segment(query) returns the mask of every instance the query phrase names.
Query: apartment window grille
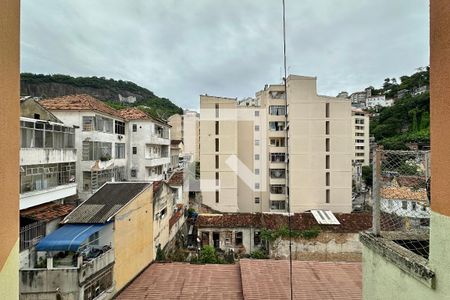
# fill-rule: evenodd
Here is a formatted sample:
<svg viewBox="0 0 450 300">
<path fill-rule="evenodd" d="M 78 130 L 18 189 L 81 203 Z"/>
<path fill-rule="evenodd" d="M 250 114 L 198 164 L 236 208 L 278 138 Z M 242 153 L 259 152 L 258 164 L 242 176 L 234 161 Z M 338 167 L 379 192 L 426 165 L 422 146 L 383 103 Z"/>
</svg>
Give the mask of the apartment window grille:
<svg viewBox="0 0 450 300">
<path fill-rule="evenodd" d="M 270 193 L 273 194 L 285 194 L 285 187 L 286 189 L 285 185 L 271 185 L 270 188 Z"/>
<path fill-rule="evenodd" d="M 93 116 L 83 116 L 82 119 L 82 130 L 85 131 L 94 131 L 95 129 L 95 117 Z"/>
<path fill-rule="evenodd" d="M 132 147 L 132 154 L 135 155 L 137 154 L 137 147 Z"/>
<path fill-rule="evenodd" d="M 41 122 L 20 121 L 21 148 L 45 148 L 60 149 L 64 148 L 67 149 L 74 148 L 75 140 L 75 135 L 74 128 L 58 125 L 54 125 Z"/>
<path fill-rule="evenodd" d="M 82 146 L 82 157 L 83 161 L 95 160 L 99 160 L 106 161 L 111 159 L 112 157 L 112 143 L 105 142 L 87 141 L 83 141 Z"/>
<path fill-rule="evenodd" d="M 325 197 L 326 197 L 325 201 L 326 203 L 330 203 L 330 190 L 328 189 L 326 189 Z"/>
<path fill-rule="evenodd" d="M 286 106 L 283 106 L 277 105 L 275 106 L 269 106 L 269 114 L 272 115 L 286 115 Z"/>
<path fill-rule="evenodd" d="M 256 197 L 254 198 L 255 200 L 255 204 L 259 204 L 260 202 L 260 197 Z"/>
<path fill-rule="evenodd" d="M 283 131 L 285 128 L 285 122 L 279 121 L 275 121 L 273 122 L 269 122 L 269 130 L 274 131 Z"/>
<path fill-rule="evenodd" d="M 285 210 L 286 208 L 286 202 L 284 201 L 270 201 L 272 211 L 273 210 Z"/>
<path fill-rule="evenodd" d="M 67 163 L 49 164 L 20 166 L 20 193 L 43 190 L 75 182 L 75 162 L 71 163 Z"/>
<path fill-rule="evenodd" d="M 116 143 L 115 146 L 115 158 L 120 159 L 126 158 L 125 157 L 125 143 Z"/>
<path fill-rule="evenodd" d="M 132 130 L 133 132 L 137 132 L 137 124 L 132 124 Z"/>
<path fill-rule="evenodd" d="M 117 121 L 116 119 L 115 124 L 115 133 L 118 134 L 125 135 L 125 123 L 120 121 Z"/>
<path fill-rule="evenodd" d="M 284 153 L 271 153 L 270 156 L 270 161 L 273 163 L 283 163 L 285 162 L 286 154 Z"/>
<path fill-rule="evenodd" d="M 113 133 L 113 121 L 112 119 L 96 115 L 95 118 L 95 127 L 96 131 L 108 133 Z"/>
<path fill-rule="evenodd" d="M 270 177 L 275 179 L 279 179 L 286 178 L 286 170 L 284 169 L 271 169 L 270 172 Z"/>
<path fill-rule="evenodd" d="M 285 147 L 285 138 L 271 138 L 270 141 L 270 145 L 276 147 Z"/>
</svg>

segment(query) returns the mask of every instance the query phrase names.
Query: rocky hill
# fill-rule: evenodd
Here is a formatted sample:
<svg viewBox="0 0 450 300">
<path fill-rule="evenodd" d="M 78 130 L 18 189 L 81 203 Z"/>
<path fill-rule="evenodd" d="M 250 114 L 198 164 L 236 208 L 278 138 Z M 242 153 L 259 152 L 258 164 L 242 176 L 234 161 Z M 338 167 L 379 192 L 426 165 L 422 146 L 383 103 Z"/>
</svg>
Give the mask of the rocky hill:
<svg viewBox="0 0 450 300">
<path fill-rule="evenodd" d="M 109 79 L 102 77 L 74 77 L 66 75 L 47 75 L 41 74 L 21 73 L 21 95 L 25 95 L 37 97 L 50 98 L 73 94 L 88 94 L 98 99 L 106 102 L 116 108 L 131 106 L 141 106 L 145 108 L 148 113 L 160 118 L 167 118 L 176 113 L 182 113 L 182 109 L 166 98 L 159 97 L 149 90 L 138 85 L 132 82 L 119 80 Z"/>
</svg>

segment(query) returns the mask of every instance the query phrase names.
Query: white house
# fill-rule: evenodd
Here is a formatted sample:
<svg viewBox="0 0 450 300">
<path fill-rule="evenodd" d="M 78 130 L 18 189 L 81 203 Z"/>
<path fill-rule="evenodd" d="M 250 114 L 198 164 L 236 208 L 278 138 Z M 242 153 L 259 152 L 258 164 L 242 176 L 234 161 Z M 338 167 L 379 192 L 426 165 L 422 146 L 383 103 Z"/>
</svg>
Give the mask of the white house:
<svg viewBox="0 0 450 300">
<path fill-rule="evenodd" d="M 393 105 L 394 101 L 393 99 L 387 99 L 386 100 L 385 95 L 379 95 L 377 96 L 373 96 L 366 98 L 366 107 L 369 109 L 374 108 L 378 106 L 383 107 L 389 107 Z"/>
</svg>

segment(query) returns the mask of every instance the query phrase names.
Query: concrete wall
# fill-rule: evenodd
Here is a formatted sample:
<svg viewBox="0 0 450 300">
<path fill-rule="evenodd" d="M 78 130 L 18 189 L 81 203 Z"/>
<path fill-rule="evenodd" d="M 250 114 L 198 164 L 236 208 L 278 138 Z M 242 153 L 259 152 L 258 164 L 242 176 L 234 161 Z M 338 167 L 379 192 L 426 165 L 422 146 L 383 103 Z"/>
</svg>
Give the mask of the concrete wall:
<svg viewBox="0 0 450 300">
<path fill-rule="evenodd" d="M 183 136 L 182 138 L 185 145 L 184 153 L 191 156 L 191 161 L 199 161 L 199 122 L 199 118 L 196 112 L 186 111 L 183 117 L 183 130 L 182 128 Z M 174 139 L 176 138 L 171 138 Z"/>
<path fill-rule="evenodd" d="M 169 221 L 174 211 L 173 201 L 174 197 L 174 192 L 166 183 L 161 183 L 161 186 L 157 193 L 153 194 L 153 235 L 153 242 L 155 249 L 160 244 L 162 250 L 166 246 L 170 238 Z M 161 219 L 161 211 L 165 209 L 165 216 Z M 156 258 L 156 252 L 155 250 L 153 258 Z"/>
<path fill-rule="evenodd" d="M 359 234 L 357 233 L 340 233 L 322 232 L 317 238 L 311 239 L 293 239 L 292 247 L 293 255 L 293 259 L 300 260 L 325 261 L 361 261 L 362 249 L 362 245 L 358 238 Z M 289 240 L 284 239 L 280 239 L 276 241 L 271 249 L 271 257 L 278 259 L 288 259 L 289 255 Z"/>
<path fill-rule="evenodd" d="M 0 299 L 17 299 L 19 291 L 18 269 L 19 265 L 19 184 L 19 102 L 19 61 L 20 2 L 16 0 L 2 0 L 0 4 L 0 88 L 2 111 L 0 118 L 0 153 L 0 192 L 2 199 L 0 206 L 0 218 L 5 226 L 0 226 L 0 235 L 1 239 L 0 248 Z"/>
<path fill-rule="evenodd" d="M 179 114 L 174 114 L 168 118 L 168 123 L 171 127 L 171 139 L 174 140 L 182 140 L 183 138 L 183 117 Z"/>
<path fill-rule="evenodd" d="M 154 251 L 153 238 L 153 222 L 152 218 L 153 212 L 153 208 L 152 204 L 153 200 L 152 186 L 150 186 L 125 207 L 115 216 L 114 229 L 115 260 L 114 273 L 115 288 L 118 292 L 152 261 Z"/>
</svg>

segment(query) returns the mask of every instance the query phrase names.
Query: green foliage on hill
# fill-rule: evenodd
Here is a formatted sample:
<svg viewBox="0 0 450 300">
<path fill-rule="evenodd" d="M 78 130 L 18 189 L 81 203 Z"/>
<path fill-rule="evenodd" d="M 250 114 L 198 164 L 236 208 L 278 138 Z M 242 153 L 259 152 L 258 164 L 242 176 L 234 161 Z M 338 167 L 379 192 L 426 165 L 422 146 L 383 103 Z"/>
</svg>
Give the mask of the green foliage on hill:
<svg viewBox="0 0 450 300">
<path fill-rule="evenodd" d="M 374 136 L 377 143 L 382 145 L 387 149 L 400 150 L 407 149 L 406 143 L 414 142 L 428 144 L 430 139 L 430 97 L 428 92 L 414 96 L 408 93 L 402 98 L 396 100 L 393 106 L 380 109 L 371 120 L 370 129 L 370 133 Z M 385 94 L 387 98 L 392 98 L 400 90 L 405 89 L 410 92 L 419 87 L 429 84 L 429 66 L 425 71 L 421 71 L 416 73 L 411 76 L 404 76 L 400 77 L 402 83 L 398 84 L 395 80 L 385 80 L 383 87 L 379 90 L 374 90 L 378 93 Z"/>
<path fill-rule="evenodd" d="M 21 73 L 21 84 L 33 84 L 37 85 L 41 84 L 52 83 L 67 84 L 75 87 L 108 90 L 114 95 L 121 93 L 128 92 L 140 96 L 143 98 L 131 104 L 119 102 L 117 99 L 99 99 L 104 101 L 113 108 L 118 109 L 124 108 L 130 106 L 138 106 L 144 108 L 147 113 L 154 117 L 165 119 L 176 113 L 182 114 L 183 113 L 182 109 L 166 98 L 161 98 L 157 96 L 151 91 L 132 82 L 128 81 L 109 79 L 102 77 L 73 77 L 68 75 L 56 74 L 52 75 L 25 73 Z M 35 96 L 42 96 L 40 95 L 32 95 Z"/>
</svg>

